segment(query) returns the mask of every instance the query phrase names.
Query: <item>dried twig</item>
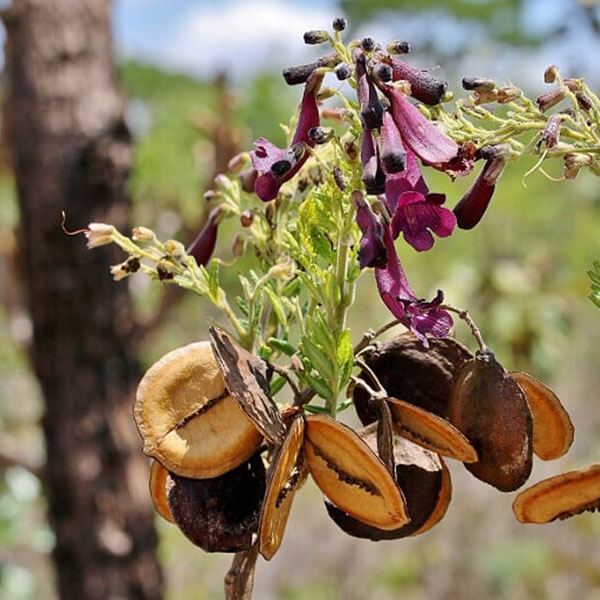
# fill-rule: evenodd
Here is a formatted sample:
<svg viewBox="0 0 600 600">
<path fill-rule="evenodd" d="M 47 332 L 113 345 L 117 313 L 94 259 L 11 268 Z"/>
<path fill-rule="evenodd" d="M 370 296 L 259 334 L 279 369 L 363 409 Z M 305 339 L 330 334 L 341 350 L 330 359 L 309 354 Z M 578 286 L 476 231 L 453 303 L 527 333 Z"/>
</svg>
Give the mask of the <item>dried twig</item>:
<svg viewBox="0 0 600 600">
<path fill-rule="evenodd" d="M 232 564 L 224 579 L 225 593 L 226 600 L 250 600 L 252 593 L 255 569 L 258 556 L 258 543 L 255 543 L 250 549 L 236 553 L 233 559 Z"/>
</svg>

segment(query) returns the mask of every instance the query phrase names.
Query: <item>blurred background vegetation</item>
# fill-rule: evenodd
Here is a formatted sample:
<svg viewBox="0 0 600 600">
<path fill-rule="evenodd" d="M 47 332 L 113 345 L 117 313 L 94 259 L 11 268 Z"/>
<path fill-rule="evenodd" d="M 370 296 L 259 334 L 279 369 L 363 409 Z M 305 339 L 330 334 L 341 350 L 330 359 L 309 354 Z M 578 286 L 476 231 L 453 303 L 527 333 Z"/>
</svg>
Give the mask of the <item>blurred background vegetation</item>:
<svg viewBox="0 0 600 600">
<path fill-rule="evenodd" d="M 585 172 L 572 182 L 553 182 L 536 173 L 522 181 L 531 164 L 515 164 L 506 170 L 485 220 L 473 231 L 457 231 L 451 238 L 438 241 L 431 252 L 420 255 L 405 245 L 402 257 L 414 290 L 425 297 L 441 287 L 452 304 L 469 308 L 489 344 L 508 368 L 526 370 L 553 386 L 573 416 L 577 439 L 569 455 L 551 464 L 536 463 L 531 481 L 600 460 L 600 364 L 596 344 L 600 331 L 600 314 L 587 298 L 590 286 L 585 272 L 600 255 L 600 187 L 597 180 Z M 451 464 L 455 496 L 446 517 L 435 529 L 414 540 L 374 543 L 348 538 L 328 521 L 318 492 L 310 482 L 297 497 L 283 547 L 270 564 L 258 563 L 255 598 L 286 600 L 424 598 L 535 599 L 600 598 L 600 519 L 593 513 L 543 527 L 518 525 L 511 514 L 512 494 L 500 494 L 470 477 L 460 464 Z M 224 141 L 243 150 L 259 135 L 282 142 L 280 123 L 287 122 L 300 91 L 288 88 L 267 63 L 245 75 L 225 73 L 225 83 L 217 78 L 218 69 L 194 75 L 169 71 L 159 59 L 152 64 L 123 51 L 119 58 L 119 72 L 128 98 L 127 119 L 135 140 L 135 160 L 128 187 L 134 204 L 132 223 L 154 227 L 160 235 L 189 241 L 203 221 L 203 195 L 215 174 L 215 144 Z M 382 42 L 405 37 L 413 43 L 414 65 L 436 67 L 460 96 L 460 77 L 478 74 L 516 83 L 532 96 L 542 91 L 542 68 L 554 61 L 568 76 L 584 76 L 598 88 L 600 65 L 594 61 L 600 46 L 600 11 L 596 2 L 568 0 L 543 2 L 531 0 L 452 1 L 346 0 L 339 4 L 291 2 L 299 11 L 306 4 L 329 18 L 310 27 L 327 28 L 331 17 L 344 13 L 350 21 L 352 35 L 371 34 Z M 49 554 L 54 537 L 44 518 L 44 499 L 38 479 L 25 467 L 44 463 L 44 447 L 38 424 L 43 405 L 25 353 L 32 329 L 16 291 L 15 231 L 19 218 L 11 170 L 4 164 L 0 178 L 0 455 L 11 458 L 0 466 L 0 600 L 55 599 Z M 146 368 L 165 351 L 206 336 L 207 308 L 194 297 L 180 296 L 136 275 L 121 286 L 129 284 L 140 320 L 150 325 L 141 350 Z M 175 528 L 157 518 L 168 600 L 219 598 L 228 556 L 209 556 L 192 547 Z M 366 329 L 386 322 L 389 318 L 376 293 L 371 276 L 362 280 L 352 323 L 355 340 Z M 471 182 L 451 182 L 440 173 L 426 173 L 431 189 L 446 192 L 451 206 Z M 124 13 L 144 20 L 144 1 L 115 3 L 116 32 L 123 36 Z M 220 232 L 217 254 L 227 261 L 236 224 L 230 223 Z M 288 41 L 291 55 L 304 53 L 299 36 Z M 470 344 L 461 323 L 456 336 Z M 231 45 L 231 56 L 245 50 Z M 259 23 L 252 34 L 261 39 Z M 560 164 L 551 172 L 560 177 Z"/>
</svg>

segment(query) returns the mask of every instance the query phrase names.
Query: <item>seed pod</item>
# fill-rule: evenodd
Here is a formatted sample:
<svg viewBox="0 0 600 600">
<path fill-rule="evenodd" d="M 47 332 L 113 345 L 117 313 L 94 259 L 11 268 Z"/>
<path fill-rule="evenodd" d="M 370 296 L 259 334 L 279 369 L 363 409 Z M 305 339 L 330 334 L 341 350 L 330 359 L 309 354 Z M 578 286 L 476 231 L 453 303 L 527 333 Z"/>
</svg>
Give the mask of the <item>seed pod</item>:
<svg viewBox="0 0 600 600">
<path fill-rule="evenodd" d="M 514 491 L 524 484 L 531 472 L 533 431 L 531 414 L 523 392 L 516 382 L 495 359 L 490 352 L 478 352 L 474 359 L 464 364 L 457 374 L 453 386 L 448 409 L 448 420 L 466 436 L 477 452 L 480 461 L 464 465 L 475 477 L 503 491 Z"/>
<path fill-rule="evenodd" d="M 149 369 L 138 386 L 134 408 L 134 416 L 144 443 L 143 451 L 148 455 L 157 458 L 169 471 L 185 477 L 199 478 L 216 477 L 246 461 L 259 447 L 262 437 L 252 421 L 248 419 L 226 388 L 214 355 L 208 342 L 197 342 L 169 352 Z"/>
<path fill-rule="evenodd" d="M 158 514 L 169 522 L 174 523 L 168 504 L 166 489 L 167 478 L 169 473 L 157 460 L 153 459 L 150 471 L 149 487 L 150 493 L 154 508 Z"/>
<path fill-rule="evenodd" d="M 516 498 L 513 504 L 513 511 L 518 520 L 523 523 L 536 523 L 541 524 L 550 522 L 556 519 L 564 519 L 588 511 L 592 512 L 600 508 L 600 463 L 584 469 L 572 471 L 543 480 L 521 492 Z"/>
<path fill-rule="evenodd" d="M 208 552 L 237 552 L 249 549 L 258 530 L 261 504 L 265 493 L 266 474 L 260 454 L 255 454 L 249 461 L 218 477 L 209 479 L 190 479 L 171 474 L 167 477 L 167 494 L 170 511 L 176 524 L 187 538 L 193 543 Z"/>
<path fill-rule="evenodd" d="M 304 420 L 301 416 L 293 420 L 284 442 L 281 446 L 272 464 L 267 484 L 267 489 L 261 512 L 259 532 L 259 544 L 260 552 L 266 560 L 270 560 L 275 554 L 279 548 L 282 540 L 295 493 L 305 481 L 307 474 L 303 451 L 304 435 Z"/>
<path fill-rule="evenodd" d="M 246 415 L 254 424 L 257 429 L 272 443 L 277 445 L 282 443 L 285 436 L 285 429 L 276 405 L 271 396 L 269 383 L 270 375 L 267 370 L 266 363 L 239 346 L 224 330 L 212 326 L 209 330 L 212 348 L 223 377 L 230 392 Z"/>
<path fill-rule="evenodd" d="M 543 460 L 552 460 L 564 455 L 572 444 L 574 436 L 574 427 L 568 414 L 555 393 L 541 382 L 530 375 L 520 372 L 510 372 L 510 376 L 514 379 L 524 392 L 533 419 L 533 452 Z"/>
<path fill-rule="evenodd" d="M 446 466 L 439 456 L 397 435 L 394 438 L 394 449 L 396 481 L 404 495 L 410 522 L 394 530 L 384 530 L 364 523 L 346 513 L 329 502 L 325 501 L 326 508 L 329 515 L 343 531 L 355 537 L 370 539 L 374 541 L 398 539 L 423 533 L 435 525 L 445 515 L 451 496 L 451 480 Z M 374 426 L 369 426 L 360 432 L 368 443 L 373 444 Z"/>
<path fill-rule="evenodd" d="M 410 333 L 401 335 L 387 342 L 374 344 L 374 349 L 360 355 L 374 372 L 390 397 L 398 398 L 443 418 L 447 418 L 447 407 L 451 392 L 453 378 L 461 366 L 473 357 L 472 353 L 461 344 L 450 338 L 428 338 L 429 348 L 424 348 L 421 341 Z M 357 413 L 362 423 L 366 425 L 374 421 L 378 416 L 369 409 L 368 403 L 369 397 L 365 390 L 357 385 L 353 395 Z M 368 382 L 368 376 L 361 372 L 360 377 Z"/>
<path fill-rule="evenodd" d="M 387 398 L 391 411 L 395 430 L 400 436 L 404 437 L 421 446 L 439 454 L 467 463 L 476 462 L 478 458 L 475 450 L 464 435 L 449 422 L 429 412 L 411 404 L 395 398 Z"/>
<path fill-rule="evenodd" d="M 396 529 L 409 522 L 402 494 L 385 465 L 361 438 L 349 427 L 328 417 L 322 416 L 310 416 L 306 418 L 305 435 L 305 452 L 308 468 L 317 485 L 335 506 L 364 523 L 386 530 Z"/>
</svg>

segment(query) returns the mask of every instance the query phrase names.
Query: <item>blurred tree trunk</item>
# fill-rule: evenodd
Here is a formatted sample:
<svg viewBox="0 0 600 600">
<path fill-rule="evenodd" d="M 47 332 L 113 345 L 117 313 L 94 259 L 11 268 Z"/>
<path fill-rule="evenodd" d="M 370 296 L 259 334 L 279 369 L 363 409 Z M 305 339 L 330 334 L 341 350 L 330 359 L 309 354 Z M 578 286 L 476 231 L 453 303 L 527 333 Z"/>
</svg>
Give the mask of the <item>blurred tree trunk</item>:
<svg viewBox="0 0 600 600">
<path fill-rule="evenodd" d="M 134 327 L 127 285 L 113 283 L 108 266 L 122 259 L 111 247 L 87 252 L 82 239 L 65 236 L 60 227 L 60 212 L 65 209 L 70 226 L 81 227 L 92 221 L 106 221 L 127 228 L 128 202 L 123 189 L 130 164 L 130 140 L 123 118 L 124 101 L 116 81 L 110 35 L 109 0 L 16 0 L 2 15 L 7 30 L 4 123 L 15 171 L 21 211 L 21 256 L 26 293 L 33 326 L 31 360 L 44 394 L 46 408 L 43 424 L 48 458 L 44 476 L 50 522 L 57 536 L 54 554 L 60 598 L 67 600 L 161 599 L 162 581 L 155 554 L 157 541 L 147 487 L 147 466 L 131 414 L 131 400 L 141 371 L 137 359 L 137 333 Z"/>
</svg>

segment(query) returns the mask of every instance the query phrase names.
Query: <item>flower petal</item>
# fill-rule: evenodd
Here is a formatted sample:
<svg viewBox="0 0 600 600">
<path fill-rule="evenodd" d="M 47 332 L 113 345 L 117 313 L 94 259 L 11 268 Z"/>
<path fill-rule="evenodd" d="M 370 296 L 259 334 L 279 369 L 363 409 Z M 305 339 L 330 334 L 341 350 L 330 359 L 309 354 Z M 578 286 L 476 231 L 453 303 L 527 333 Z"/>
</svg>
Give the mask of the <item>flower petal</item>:
<svg viewBox="0 0 600 600">
<path fill-rule="evenodd" d="M 211 211 L 203 228 L 185 252 L 194 257 L 198 265 L 206 265 L 212 256 L 216 244 L 217 234 L 217 224 L 218 218 L 221 214 L 221 208 L 217 207 Z"/>
<path fill-rule="evenodd" d="M 371 207 L 360 192 L 356 191 L 351 194 L 357 210 L 356 215 L 356 220 L 363 235 L 358 253 L 360 268 L 375 267 L 384 267 L 387 262 L 387 253 L 384 241 L 384 233 L 385 225 L 381 216 L 374 213 Z"/>
</svg>

